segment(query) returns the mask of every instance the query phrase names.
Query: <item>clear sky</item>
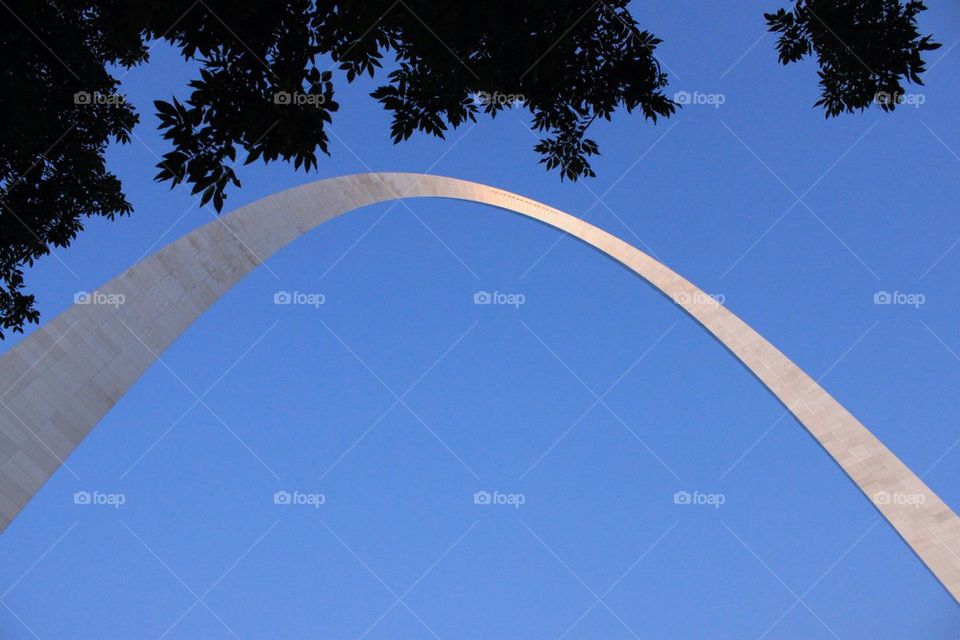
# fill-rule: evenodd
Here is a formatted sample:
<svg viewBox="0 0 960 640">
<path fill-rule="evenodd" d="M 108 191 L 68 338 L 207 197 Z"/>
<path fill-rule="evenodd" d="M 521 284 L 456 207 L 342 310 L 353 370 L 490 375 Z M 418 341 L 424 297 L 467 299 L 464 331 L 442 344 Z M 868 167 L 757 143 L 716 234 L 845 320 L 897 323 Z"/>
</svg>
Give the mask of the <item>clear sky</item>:
<svg viewBox="0 0 960 640">
<path fill-rule="evenodd" d="M 696 323 L 624 268 L 553 230 L 496 209 L 448 201 L 413 200 L 369 207 L 330 222 L 283 250 L 233 289 L 175 343 L 88 437 L 0 539 L 0 638 L 26 638 L 957 638 L 960 609 L 844 474 L 768 392 Z M 593 181 L 566 184 L 537 164 L 527 115 L 517 110 L 451 133 L 446 142 L 420 136 L 396 147 L 388 141 L 389 117 L 367 95 L 375 83 L 339 84 L 340 109 L 330 130 L 333 154 L 308 176 L 283 165 L 242 167 L 243 188 L 230 194 L 226 210 L 316 179 L 375 170 L 424 171 L 470 179 L 517 192 L 584 218 L 651 253 L 725 303 L 822 384 L 954 508 L 960 507 L 960 306 L 956 294 L 960 262 L 959 10 L 949 2 L 932 2 L 920 25 L 943 43 L 910 106 L 826 120 L 812 105 L 819 95 L 812 64 L 780 67 L 761 15 L 782 3 L 670 1 L 634 6 L 639 23 L 665 40 L 659 51 L 674 91 L 702 97 L 656 127 L 626 113 L 591 130 L 602 149 Z M 168 149 L 156 133 L 152 99 L 183 95 L 193 69 L 161 46 L 150 64 L 127 74 L 123 88 L 143 115 L 134 143 L 109 153 L 136 213 L 120 222 L 93 221 L 72 247 L 42 261 L 27 274 L 46 321 L 139 259 L 212 219 L 185 190 L 153 183 L 155 158 Z M 522 295 L 523 305 L 475 305 L 477 291 Z M 323 305 L 275 305 L 276 292 L 323 295 Z M 78 490 L 124 501 L 120 506 L 73 504 Z M 914 304 L 874 304 L 877 292 L 914 294 Z M 304 504 L 273 504 L 277 491 L 295 493 Z M 710 504 L 674 504 L 683 490 Z M 509 504 L 474 504 L 482 490 Z"/>
</svg>

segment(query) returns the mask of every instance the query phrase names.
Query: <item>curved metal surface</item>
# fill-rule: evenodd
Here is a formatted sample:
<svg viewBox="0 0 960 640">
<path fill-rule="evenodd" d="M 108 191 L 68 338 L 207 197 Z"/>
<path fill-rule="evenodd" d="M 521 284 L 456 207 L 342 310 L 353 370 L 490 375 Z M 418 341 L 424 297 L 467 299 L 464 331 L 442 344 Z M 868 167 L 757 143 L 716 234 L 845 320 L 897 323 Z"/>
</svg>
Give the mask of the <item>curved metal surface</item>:
<svg viewBox="0 0 960 640">
<path fill-rule="evenodd" d="M 566 232 L 615 259 L 660 290 L 707 329 L 764 383 L 842 468 L 959 603 L 960 592 L 960 518 L 870 432 L 817 383 L 742 320 L 663 264 L 605 231 L 551 207 L 499 189 L 453 178 L 405 173 L 377 173 L 334 178 L 295 188 L 247 205 L 188 234 L 134 266 L 99 289 L 98 295 L 123 294 L 123 305 L 77 304 L 38 329 L 0 359 L 0 442 L 0 532 L 13 519 L 93 427 L 181 333 L 234 284 L 279 249 L 332 217 L 370 204 L 407 197 L 441 197 L 483 203 L 527 216 Z"/>
</svg>

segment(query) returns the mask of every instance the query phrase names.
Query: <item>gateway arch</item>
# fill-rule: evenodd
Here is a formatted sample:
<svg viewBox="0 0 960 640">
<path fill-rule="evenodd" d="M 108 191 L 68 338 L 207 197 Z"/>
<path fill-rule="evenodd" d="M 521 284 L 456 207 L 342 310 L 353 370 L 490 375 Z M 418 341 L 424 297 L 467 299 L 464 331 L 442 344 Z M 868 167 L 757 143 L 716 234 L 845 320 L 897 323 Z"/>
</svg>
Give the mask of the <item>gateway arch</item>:
<svg viewBox="0 0 960 640">
<path fill-rule="evenodd" d="M 406 173 L 372 173 L 323 180 L 269 196 L 215 220 L 166 246 L 98 289 L 96 301 L 124 300 L 122 304 L 76 304 L 32 333 L 0 359 L 0 441 L 0 532 L 5 528 L 90 431 L 168 346 L 231 287 L 273 253 L 327 220 L 360 207 L 407 197 L 437 197 L 482 203 L 517 213 L 561 230 L 612 257 L 665 294 L 732 352 L 787 408 L 862 491 L 947 590 L 960 603 L 960 519 L 930 488 L 824 389 L 746 323 L 668 267 L 616 237 L 567 213 L 503 190 L 454 178 Z"/>
</svg>

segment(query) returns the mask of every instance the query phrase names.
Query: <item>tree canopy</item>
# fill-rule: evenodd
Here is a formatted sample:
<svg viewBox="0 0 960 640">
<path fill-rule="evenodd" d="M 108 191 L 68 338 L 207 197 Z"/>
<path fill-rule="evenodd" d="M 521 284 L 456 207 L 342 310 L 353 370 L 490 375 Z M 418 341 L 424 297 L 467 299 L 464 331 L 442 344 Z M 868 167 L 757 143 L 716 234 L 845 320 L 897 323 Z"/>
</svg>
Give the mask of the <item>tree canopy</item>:
<svg viewBox="0 0 960 640">
<path fill-rule="evenodd" d="M 334 81 L 348 83 L 365 74 L 383 81 L 370 96 L 392 115 L 391 137 L 397 143 L 419 132 L 443 138 L 449 130 L 512 106 L 527 109 L 541 138 L 534 148 L 546 168 L 569 180 L 595 176 L 588 159 L 600 151 L 586 133 L 596 118 L 610 119 L 616 110 L 638 111 L 649 121 L 672 116 L 678 107 L 665 93 L 668 79 L 655 54 L 661 40 L 639 26 L 623 0 L 491 0 L 451 4 L 424 0 L 366 0 L 362 2 L 297 0 L 9 0 L 3 3 L 0 109 L 0 308 L 0 337 L 39 319 L 34 296 L 25 292 L 23 271 L 52 248 L 70 245 L 89 216 L 114 217 L 132 212 L 118 179 L 106 166 L 105 153 L 109 143 L 128 143 L 139 116 L 121 94 L 118 71 L 149 62 L 148 44 L 164 41 L 201 68 L 185 101 L 159 95 L 154 107 L 168 148 L 158 165 L 157 181 L 186 185 L 220 212 L 230 188 L 241 186 L 232 166 L 239 154 L 247 162 L 284 160 L 306 170 L 317 167 L 318 151 L 329 156 L 327 126 L 338 109 Z M 792 9 L 765 15 L 769 29 L 780 34 L 777 50 L 784 65 L 814 55 L 820 70 L 821 97 L 816 103 L 828 117 L 877 105 L 893 111 L 906 82 L 921 83 L 922 53 L 940 46 L 918 32 L 917 16 L 925 7 L 915 0 L 798 0 Z"/>
</svg>

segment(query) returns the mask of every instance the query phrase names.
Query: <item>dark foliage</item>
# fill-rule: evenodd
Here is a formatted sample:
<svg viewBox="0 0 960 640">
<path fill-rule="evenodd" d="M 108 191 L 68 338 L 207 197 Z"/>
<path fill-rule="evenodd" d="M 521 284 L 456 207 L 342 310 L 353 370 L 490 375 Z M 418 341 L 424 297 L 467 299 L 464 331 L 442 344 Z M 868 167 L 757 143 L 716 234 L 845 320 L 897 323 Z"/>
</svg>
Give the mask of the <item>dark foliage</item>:
<svg viewBox="0 0 960 640">
<path fill-rule="evenodd" d="M 926 8 L 920 0 L 911 0 L 903 4 L 898 0 L 798 0 L 790 13 L 783 9 L 765 16 L 769 29 L 781 34 L 777 46 L 780 62 L 787 65 L 815 53 L 819 66 L 821 96 L 814 106 L 822 106 L 827 117 L 865 109 L 874 104 L 886 111 L 893 111 L 904 93 L 903 80 L 923 85 L 921 75 L 925 68 L 921 53 L 941 47 L 928 36 L 920 36 L 917 26 L 917 15 Z"/>
<path fill-rule="evenodd" d="M 116 94 L 119 82 L 104 66 L 109 63 L 131 65 L 146 59 L 140 38 L 125 38 L 111 26 L 107 13 L 91 11 L 81 3 L 24 2 L 10 8 L 18 12 L 19 20 L 8 14 L 0 23 L 0 41 L 3 53 L 0 75 L 0 185 L 0 330 L 22 330 L 24 323 L 39 320 L 32 295 L 23 294 L 23 268 L 49 252 L 49 247 L 66 247 L 82 228 L 82 219 L 87 216 L 113 217 L 131 212 L 118 179 L 106 170 L 104 155 L 109 140 L 127 142 L 138 117 Z M 42 43 L 56 47 L 55 53 Z"/>
<path fill-rule="evenodd" d="M 649 120 L 670 116 L 677 106 L 663 94 L 667 79 L 653 53 L 661 40 L 639 28 L 622 0 L 492 0 L 450 3 L 425 0 L 366 0 L 362 2 L 292 0 L 4 0 L 1 19 L 0 154 L 0 335 L 38 320 L 33 297 L 24 292 L 23 269 L 55 247 L 68 246 L 90 215 L 111 218 L 131 212 L 116 176 L 106 170 L 104 156 L 108 143 L 128 143 L 138 116 L 118 92 L 120 71 L 148 61 L 147 42 L 164 41 L 201 66 L 186 98 L 155 101 L 160 128 L 171 146 L 158 165 L 157 180 L 189 184 L 202 201 L 221 211 L 230 186 L 240 186 L 232 167 L 239 157 L 246 162 L 283 160 L 305 170 L 317 167 L 318 153 L 329 154 L 326 127 L 337 110 L 333 70 L 347 82 L 391 68 L 372 96 L 394 115 L 390 134 L 396 143 L 418 132 L 439 136 L 482 115 L 494 117 L 504 108 L 525 108 L 542 137 L 535 147 L 546 167 L 571 180 L 595 175 L 588 159 L 600 151 L 585 132 L 598 117 L 609 121 L 616 110 L 638 111 Z M 794 12 L 767 16 L 772 29 L 781 32 L 781 59 L 788 63 L 816 50 L 823 68 L 827 112 L 864 105 L 862 96 L 884 90 L 900 91 L 900 76 L 916 81 L 923 67 L 919 52 L 936 47 L 926 38 L 918 40 L 915 23 L 920 2 L 877 1 L 871 2 L 800 2 Z M 843 45 L 811 18 L 815 11 L 849 46 Z M 862 58 L 873 70 L 867 74 L 849 59 Z"/>
</svg>

